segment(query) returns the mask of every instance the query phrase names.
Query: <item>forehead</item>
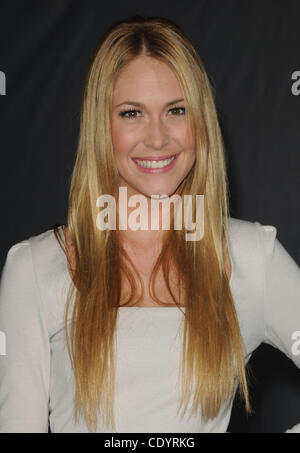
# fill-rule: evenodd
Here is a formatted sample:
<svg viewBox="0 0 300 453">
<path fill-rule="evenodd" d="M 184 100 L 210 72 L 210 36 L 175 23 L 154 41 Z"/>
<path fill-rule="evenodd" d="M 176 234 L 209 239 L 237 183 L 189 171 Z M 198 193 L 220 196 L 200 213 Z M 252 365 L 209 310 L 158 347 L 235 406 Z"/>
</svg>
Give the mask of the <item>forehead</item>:
<svg viewBox="0 0 300 453">
<path fill-rule="evenodd" d="M 156 99 L 158 96 L 164 100 L 168 101 L 170 97 L 182 96 L 182 91 L 178 80 L 174 72 L 168 64 L 152 57 L 146 56 L 137 57 L 125 66 L 117 77 L 115 81 L 113 93 L 113 100 L 118 101 L 124 97 L 133 100 L 138 100 L 137 97 L 142 102 L 147 99 L 152 100 Z M 136 99 L 132 99 L 134 95 Z"/>
</svg>

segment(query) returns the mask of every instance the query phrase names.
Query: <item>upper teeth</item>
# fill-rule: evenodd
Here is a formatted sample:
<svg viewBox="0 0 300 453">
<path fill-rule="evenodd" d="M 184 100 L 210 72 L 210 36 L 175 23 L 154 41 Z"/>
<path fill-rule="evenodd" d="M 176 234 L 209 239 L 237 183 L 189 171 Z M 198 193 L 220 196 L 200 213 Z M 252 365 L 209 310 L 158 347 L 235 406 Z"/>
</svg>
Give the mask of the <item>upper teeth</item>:
<svg viewBox="0 0 300 453">
<path fill-rule="evenodd" d="M 161 168 L 168 165 L 174 160 L 175 156 L 172 157 L 172 158 L 165 160 L 156 161 L 144 160 L 140 160 L 136 159 L 136 162 L 141 166 L 145 168 Z"/>
</svg>

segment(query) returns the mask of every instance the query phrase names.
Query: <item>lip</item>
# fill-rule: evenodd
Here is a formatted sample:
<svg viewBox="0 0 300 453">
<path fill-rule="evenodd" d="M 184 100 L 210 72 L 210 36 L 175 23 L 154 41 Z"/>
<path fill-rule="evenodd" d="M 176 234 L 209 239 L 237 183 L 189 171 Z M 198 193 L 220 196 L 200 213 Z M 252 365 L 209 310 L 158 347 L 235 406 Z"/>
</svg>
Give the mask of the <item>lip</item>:
<svg viewBox="0 0 300 453">
<path fill-rule="evenodd" d="M 148 155 L 148 159 L 144 159 L 134 158 L 132 159 L 135 163 L 137 167 L 141 172 L 145 173 L 158 174 L 166 172 L 170 170 L 175 164 L 177 160 L 177 158 L 180 153 L 178 154 L 169 155 L 168 157 L 162 156 L 164 157 L 151 159 L 150 158 Z M 162 168 L 145 168 L 140 166 L 135 160 L 135 159 L 142 160 L 164 160 L 172 157 L 174 156 L 175 157 L 172 162 L 168 165 Z"/>
</svg>

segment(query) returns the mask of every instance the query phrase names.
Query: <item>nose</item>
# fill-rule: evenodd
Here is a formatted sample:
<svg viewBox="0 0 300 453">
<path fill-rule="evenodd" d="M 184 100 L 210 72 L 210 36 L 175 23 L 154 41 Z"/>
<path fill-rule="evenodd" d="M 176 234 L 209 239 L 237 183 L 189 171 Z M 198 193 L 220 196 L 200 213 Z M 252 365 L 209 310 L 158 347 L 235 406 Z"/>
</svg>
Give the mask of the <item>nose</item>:
<svg viewBox="0 0 300 453">
<path fill-rule="evenodd" d="M 167 129 L 160 118 L 156 119 L 151 119 L 146 127 L 144 142 L 145 146 L 153 148 L 158 150 L 162 148 L 169 143 L 169 137 Z"/>
</svg>

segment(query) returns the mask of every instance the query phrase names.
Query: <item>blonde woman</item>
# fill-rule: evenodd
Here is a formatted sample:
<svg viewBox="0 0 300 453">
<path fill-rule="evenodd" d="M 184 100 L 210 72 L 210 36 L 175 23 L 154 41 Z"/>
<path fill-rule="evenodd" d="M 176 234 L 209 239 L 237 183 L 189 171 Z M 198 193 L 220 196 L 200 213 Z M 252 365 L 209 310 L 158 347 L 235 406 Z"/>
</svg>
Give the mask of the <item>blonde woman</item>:
<svg viewBox="0 0 300 453">
<path fill-rule="evenodd" d="M 238 389 L 245 402 L 245 410 L 251 412 L 246 366 L 253 351 L 264 341 L 284 352 L 300 368 L 300 356 L 297 352 L 297 334 L 300 330 L 300 269 L 277 239 L 275 227 L 233 218 L 229 215 L 226 169 L 223 143 L 210 83 L 200 58 L 191 42 L 179 27 L 167 19 L 134 17 L 113 25 L 104 36 L 94 54 L 85 83 L 78 148 L 70 189 L 67 225 L 61 225 L 16 244 L 9 249 L 2 275 L 0 291 L 0 329 L 6 337 L 6 355 L 0 356 L 0 432 L 48 432 L 48 424 L 52 432 L 147 432 L 225 433 L 230 417 L 233 398 Z M 196 227 L 204 225 L 203 235 L 187 240 L 188 224 L 175 225 L 178 213 L 183 213 L 185 196 L 193 196 L 190 213 Z M 170 200 L 175 195 L 180 209 L 170 208 L 170 228 L 162 228 L 163 200 Z M 159 228 L 153 228 L 151 222 L 155 214 L 159 216 Z M 152 211 L 151 200 L 155 197 L 161 200 Z M 136 229 L 139 221 L 144 228 Z"/>
</svg>

